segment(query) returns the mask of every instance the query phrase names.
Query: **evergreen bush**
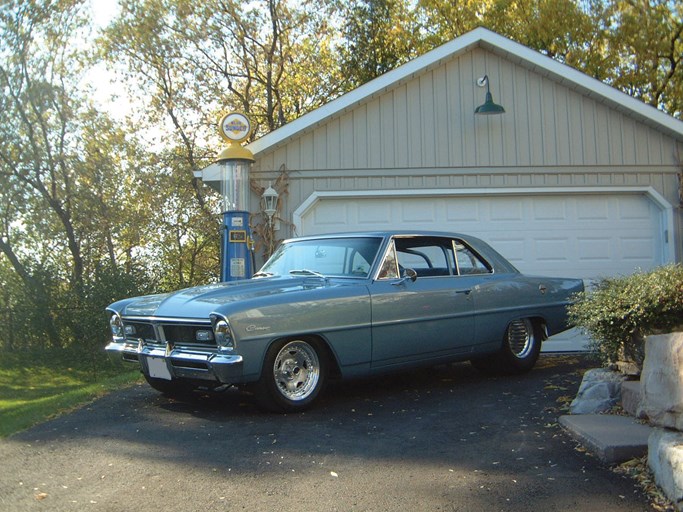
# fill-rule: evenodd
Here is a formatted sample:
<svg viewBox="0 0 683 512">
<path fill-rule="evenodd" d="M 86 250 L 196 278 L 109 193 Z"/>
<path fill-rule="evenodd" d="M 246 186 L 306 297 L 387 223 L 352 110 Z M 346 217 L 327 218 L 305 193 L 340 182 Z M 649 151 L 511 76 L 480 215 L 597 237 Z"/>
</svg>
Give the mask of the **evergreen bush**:
<svg viewBox="0 0 683 512">
<path fill-rule="evenodd" d="M 628 276 L 604 278 L 599 281 L 593 289 L 580 293 L 569 310 L 570 322 L 591 337 L 591 348 L 605 365 L 623 360 L 635 363 L 641 367 L 644 356 L 644 337 L 648 335 L 679 330 L 683 329 L 683 267 L 679 264 L 671 264 L 646 272 L 638 272 Z"/>
</svg>

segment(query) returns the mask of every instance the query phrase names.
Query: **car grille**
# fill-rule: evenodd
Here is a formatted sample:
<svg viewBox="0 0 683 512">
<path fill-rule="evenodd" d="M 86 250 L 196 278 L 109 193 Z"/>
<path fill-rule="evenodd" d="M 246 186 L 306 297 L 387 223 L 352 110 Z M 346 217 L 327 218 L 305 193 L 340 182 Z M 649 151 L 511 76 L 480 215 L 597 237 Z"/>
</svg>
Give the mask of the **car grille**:
<svg viewBox="0 0 683 512">
<path fill-rule="evenodd" d="M 142 338 L 145 342 L 152 343 L 157 342 L 156 334 L 152 323 L 146 323 L 134 321 L 125 321 L 123 326 L 131 326 L 134 330 L 134 332 L 130 334 L 126 333 L 126 338 L 132 341 L 136 341 Z"/>
<path fill-rule="evenodd" d="M 186 346 L 195 347 L 212 348 L 216 347 L 216 343 L 213 337 L 213 332 L 210 324 L 173 322 L 150 320 L 129 320 L 123 319 L 124 326 L 131 326 L 126 332 L 126 338 L 131 341 L 136 342 L 141 339 L 146 343 L 164 345 L 168 342 L 175 346 Z M 198 331 L 203 331 L 203 336 L 198 336 Z M 127 332 L 132 329 L 132 332 Z"/>
</svg>

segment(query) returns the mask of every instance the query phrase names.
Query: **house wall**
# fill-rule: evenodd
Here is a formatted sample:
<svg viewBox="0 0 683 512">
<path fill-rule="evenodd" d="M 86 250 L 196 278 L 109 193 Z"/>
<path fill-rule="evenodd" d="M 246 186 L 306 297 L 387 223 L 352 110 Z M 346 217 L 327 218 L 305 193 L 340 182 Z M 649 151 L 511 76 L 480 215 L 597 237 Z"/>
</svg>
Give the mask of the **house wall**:
<svg viewBox="0 0 683 512">
<path fill-rule="evenodd" d="M 283 164 L 289 174 L 288 194 L 283 199 L 282 219 L 291 221 L 293 212 L 315 192 L 384 190 L 582 187 L 651 187 L 673 206 L 672 215 L 676 233 L 676 253 L 680 261 L 681 222 L 677 158 L 683 158 L 683 145 L 665 133 L 603 103 L 579 90 L 542 75 L 542 68 L 530 69 L 481 48 L 476 48 L 391 88 L 289 140 L 286 144 L 257 154 L 252 176 L 265 184 L 278 176 L 278 171 Z M 476 79 L 488 73 L 494 101 L 504 106 L 507 114 L 494 116 L 474 116 L 474 108 L 484 101 L 485 89 L 476 86 Z M 295 234 L 285 225 L 278 236 L 285 237 Z"/>
</svg>

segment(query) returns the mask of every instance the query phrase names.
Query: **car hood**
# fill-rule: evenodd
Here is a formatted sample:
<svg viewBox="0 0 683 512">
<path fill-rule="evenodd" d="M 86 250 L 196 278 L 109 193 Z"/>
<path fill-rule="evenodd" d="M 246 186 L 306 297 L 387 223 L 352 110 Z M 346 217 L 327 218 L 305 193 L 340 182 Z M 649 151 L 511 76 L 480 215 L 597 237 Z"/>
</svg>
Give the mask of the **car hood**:
<svg viewBox="0 0 683 512">
<path fill-rule="evenodd" d="M 146 316 L 208 319 L 209 315 L 214 312 L 219 312 L 233 305 L 243 304 L 259 298 L 263 300 L 276 295 L 284 300 L 294 294 L 317 289 L 341 285 L 322 278 L 307 276 L 298 277 L 263 278 L 219 283 L 190 288 L 170 293 L 144 296 L 128 299 L 114 303 L 109 308 L 125 316 Z"/>
</svg>

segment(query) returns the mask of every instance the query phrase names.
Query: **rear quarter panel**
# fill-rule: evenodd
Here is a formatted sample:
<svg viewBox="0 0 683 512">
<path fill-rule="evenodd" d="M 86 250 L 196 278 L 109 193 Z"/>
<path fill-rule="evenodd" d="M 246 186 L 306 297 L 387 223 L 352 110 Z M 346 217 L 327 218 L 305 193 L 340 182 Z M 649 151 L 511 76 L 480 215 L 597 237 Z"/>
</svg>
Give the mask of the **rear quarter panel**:
<svg viewBox="0 0 683 512">
<path fill-rule="evenodd" d="M 547 327 L 549 336 L 568 329 L 566 306 L 571 303 L 573 295 L 583 290 L 582 280 L 557 278 L 533 277 L 516 274 L 495 274 L 484 278 L 482 282 L 473 288 L 471 297 L 474 302 L 475 318 L 475 329 L 477 340 L 483 344 L 498 344 L 502 341 L 507 325 L 514 319 L 536 317 L 542 319 Z"/>
</svg>

